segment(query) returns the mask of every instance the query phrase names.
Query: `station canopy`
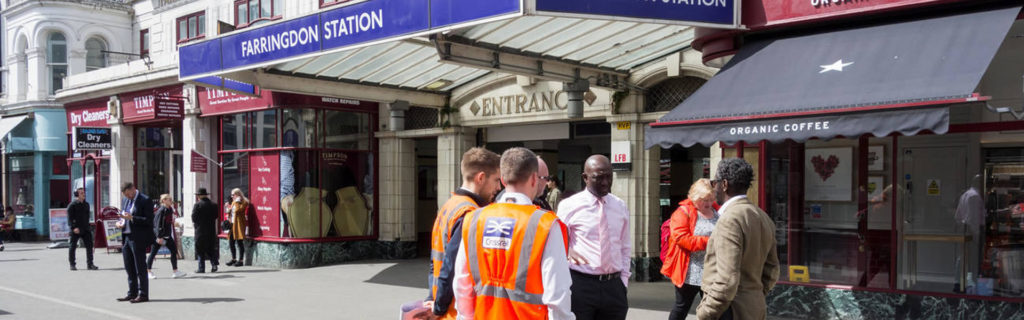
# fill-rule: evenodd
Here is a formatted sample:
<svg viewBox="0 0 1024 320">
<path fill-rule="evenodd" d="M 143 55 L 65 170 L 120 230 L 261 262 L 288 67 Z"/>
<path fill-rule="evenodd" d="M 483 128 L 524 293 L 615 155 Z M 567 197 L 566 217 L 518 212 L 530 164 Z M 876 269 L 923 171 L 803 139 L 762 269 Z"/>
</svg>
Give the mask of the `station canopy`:
<svg viewBox="0 0 1024 320">
<path fill-rule="evenodd" d="M 589 79 L 591 85 L 612 88 L 626 88 L 630 69 L 687 48 L 694 36 L 693 26 L 736 28 L 738 19 L 736 0 L 708 0 L 682 4 L 633 0 L 610 0 L 596 4 L 580 0 L 505 0 L 487 1 L 465 0 L 368 0 L 319 11 L 313 14 L 236 31 L 211 39 L 183 46 L 179 50 L 179 80 L 243 94 L 257 95 L 256 85 L 267 89 L 284 89 L 289 78 L 298 77 L 442 95 L 466 83 L 492 72 L 529 76 L 544 80 L 570 82 L 576 79 Z"/>
</svg>

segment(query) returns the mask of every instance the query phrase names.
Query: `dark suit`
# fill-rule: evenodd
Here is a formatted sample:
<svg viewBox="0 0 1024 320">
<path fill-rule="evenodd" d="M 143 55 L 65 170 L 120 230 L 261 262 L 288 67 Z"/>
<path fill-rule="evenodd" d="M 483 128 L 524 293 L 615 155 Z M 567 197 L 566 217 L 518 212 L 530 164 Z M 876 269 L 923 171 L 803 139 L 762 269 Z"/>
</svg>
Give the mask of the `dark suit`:
<svg viewBox="0 0 1024 320">
<path fill-rule="evenodd" d="M 199 260 L 199 270 L 204 270 L 205 260 L 210 260 L 212 266 L 218 265 L 218 247 L 219 241 L 217 237 L 217 224 L 219 213 L 219 207 L 208 198 L 205 197 L 196 202 L 193 208 L 191 217 L 195 228 L 195 245 L 196 255 Z"/>
<path fill-rule="evenodd" d="M 151 200 L 141 192 L 137 191 L 135 199 L 123 199 L 122 204 L 122 211 L 129 211 L 133 218 L 128 221 L 124 230 L 124 245 L 122 251 L 125 269 L 128 276 L 129 284 L 128 297 L 143 296 L 148 297 L 148 277 L 145 257 L 146 249 L 156 241 L 153 226 L 153 205 Z"/>
<path fill-rule="evenodd" d="M 79 239 L 83 242 L 86 250 L 87 266 L 93 266 L 93 238 L 89 221 L 90 215 L 90 207 L 88 202 L 75 200 L 67 207 L 68 221 L 69 226 L 72 231 L 70 236 L 69 261 L 71 266 L 76 266 L 76 252 Z M 75 227 L 79 229 L 79 233 L 75 235 L 74 231 Z"/>
</svg>

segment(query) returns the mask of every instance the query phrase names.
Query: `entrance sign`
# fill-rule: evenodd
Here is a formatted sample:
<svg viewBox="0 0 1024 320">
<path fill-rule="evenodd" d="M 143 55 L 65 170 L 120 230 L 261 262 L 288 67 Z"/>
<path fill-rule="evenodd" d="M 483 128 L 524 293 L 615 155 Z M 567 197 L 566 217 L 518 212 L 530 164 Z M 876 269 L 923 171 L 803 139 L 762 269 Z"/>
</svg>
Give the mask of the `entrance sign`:
<svg viewBox="0 0 1024 320">
<path fill-rule="evenodd" d="M 323 53 L 345 50 L 387 41 L 414 37 L 451 28 L 471 26 L 501 19 L 532 15 L 558 16 L 705 26 L 734 29 L 738 27 L 738 0 L 676 0 L 670 1 L 628 0 L 588 1 L 580 0 L 503 0 L 485 1 L 463 0 L 368 0 L 256 28 L 252 28 L 222 37 L 195 43 L 179 48 L 179 79 L 242 93 L 250 91 L 248 84 L 238 88 L 229 88 L 227 83 L 215 75 L 310 57 Z"/>
<path fill-rule="evenodd" d="M 72 145 L 75 151 L 90 150 L 112 150 L 112 132 L 110 127 L 74 127 L 72 137 Z"/>
</svg>

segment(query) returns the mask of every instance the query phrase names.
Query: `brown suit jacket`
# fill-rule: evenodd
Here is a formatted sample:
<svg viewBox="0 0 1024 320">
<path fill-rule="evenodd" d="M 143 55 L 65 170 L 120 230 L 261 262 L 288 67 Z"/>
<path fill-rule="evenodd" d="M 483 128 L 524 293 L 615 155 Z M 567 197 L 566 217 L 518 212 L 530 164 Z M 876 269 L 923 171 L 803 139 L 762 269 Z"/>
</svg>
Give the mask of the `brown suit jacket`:
<svg viewBox="0 0 1024 320">
<path fill-rule="evenodd" d="M 716 225 L 707 246 L 702 283 L 703 297 L 697 309 L 698 319 L 719 319 L 728 308 L 732 306 L 734 319 L 743 320 L 753 319 L 757 320 L 766 319 L 766 294 L 772 289 L 779 277 L 779 263 L 776 250 L 775 229 L 774 223 L 766 213 L 746 199 L 738 199 L 728 207 Z"/>
</svg>

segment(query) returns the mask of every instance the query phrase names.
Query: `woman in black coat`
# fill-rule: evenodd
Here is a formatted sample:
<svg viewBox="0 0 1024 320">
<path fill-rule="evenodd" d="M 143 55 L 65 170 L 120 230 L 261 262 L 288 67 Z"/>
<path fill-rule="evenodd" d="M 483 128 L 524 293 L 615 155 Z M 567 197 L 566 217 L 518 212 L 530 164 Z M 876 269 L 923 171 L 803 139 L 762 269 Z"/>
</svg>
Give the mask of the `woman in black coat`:
<svg viewBox="0 0 1024 320">
<path fill-rule="evenodd" d="M 193 208 L 192 215 L 192 219 L 195 229 L 195 243 L 196 255 L 199 259 L 199 266 L 195 273 L 205 273 L 205 261 L 210 259 L 211 265 L 211 272 L 218 271 L 219 241 L 217 237 L 217 225 L 219 214 L 219 207 L 209 199 L 206 188 L 199 188 L 197 195 L 199 199 Z"/>
<path fill-rule="evenodd" d="M 164 194 L 160 196 L 159 202 L 160 206 L 155 215 L 154 222 L 153 222 L 156 239 L 147 262 L 147 266 L 149 270 L 149 279 L 155 279 L 156 277 L 152 270 L 153 262 L 161 246 L 166 246 L 170 252 L 171 263 L 173 270 L 172 278 L 176 278 L 185 277 L 184 273 L 178 271 L 177 264 L 177 248 L 174 236 L 174 221 L 177 216 L 173 207 L 173 200 L 169 194 Z"/>
</svg>

